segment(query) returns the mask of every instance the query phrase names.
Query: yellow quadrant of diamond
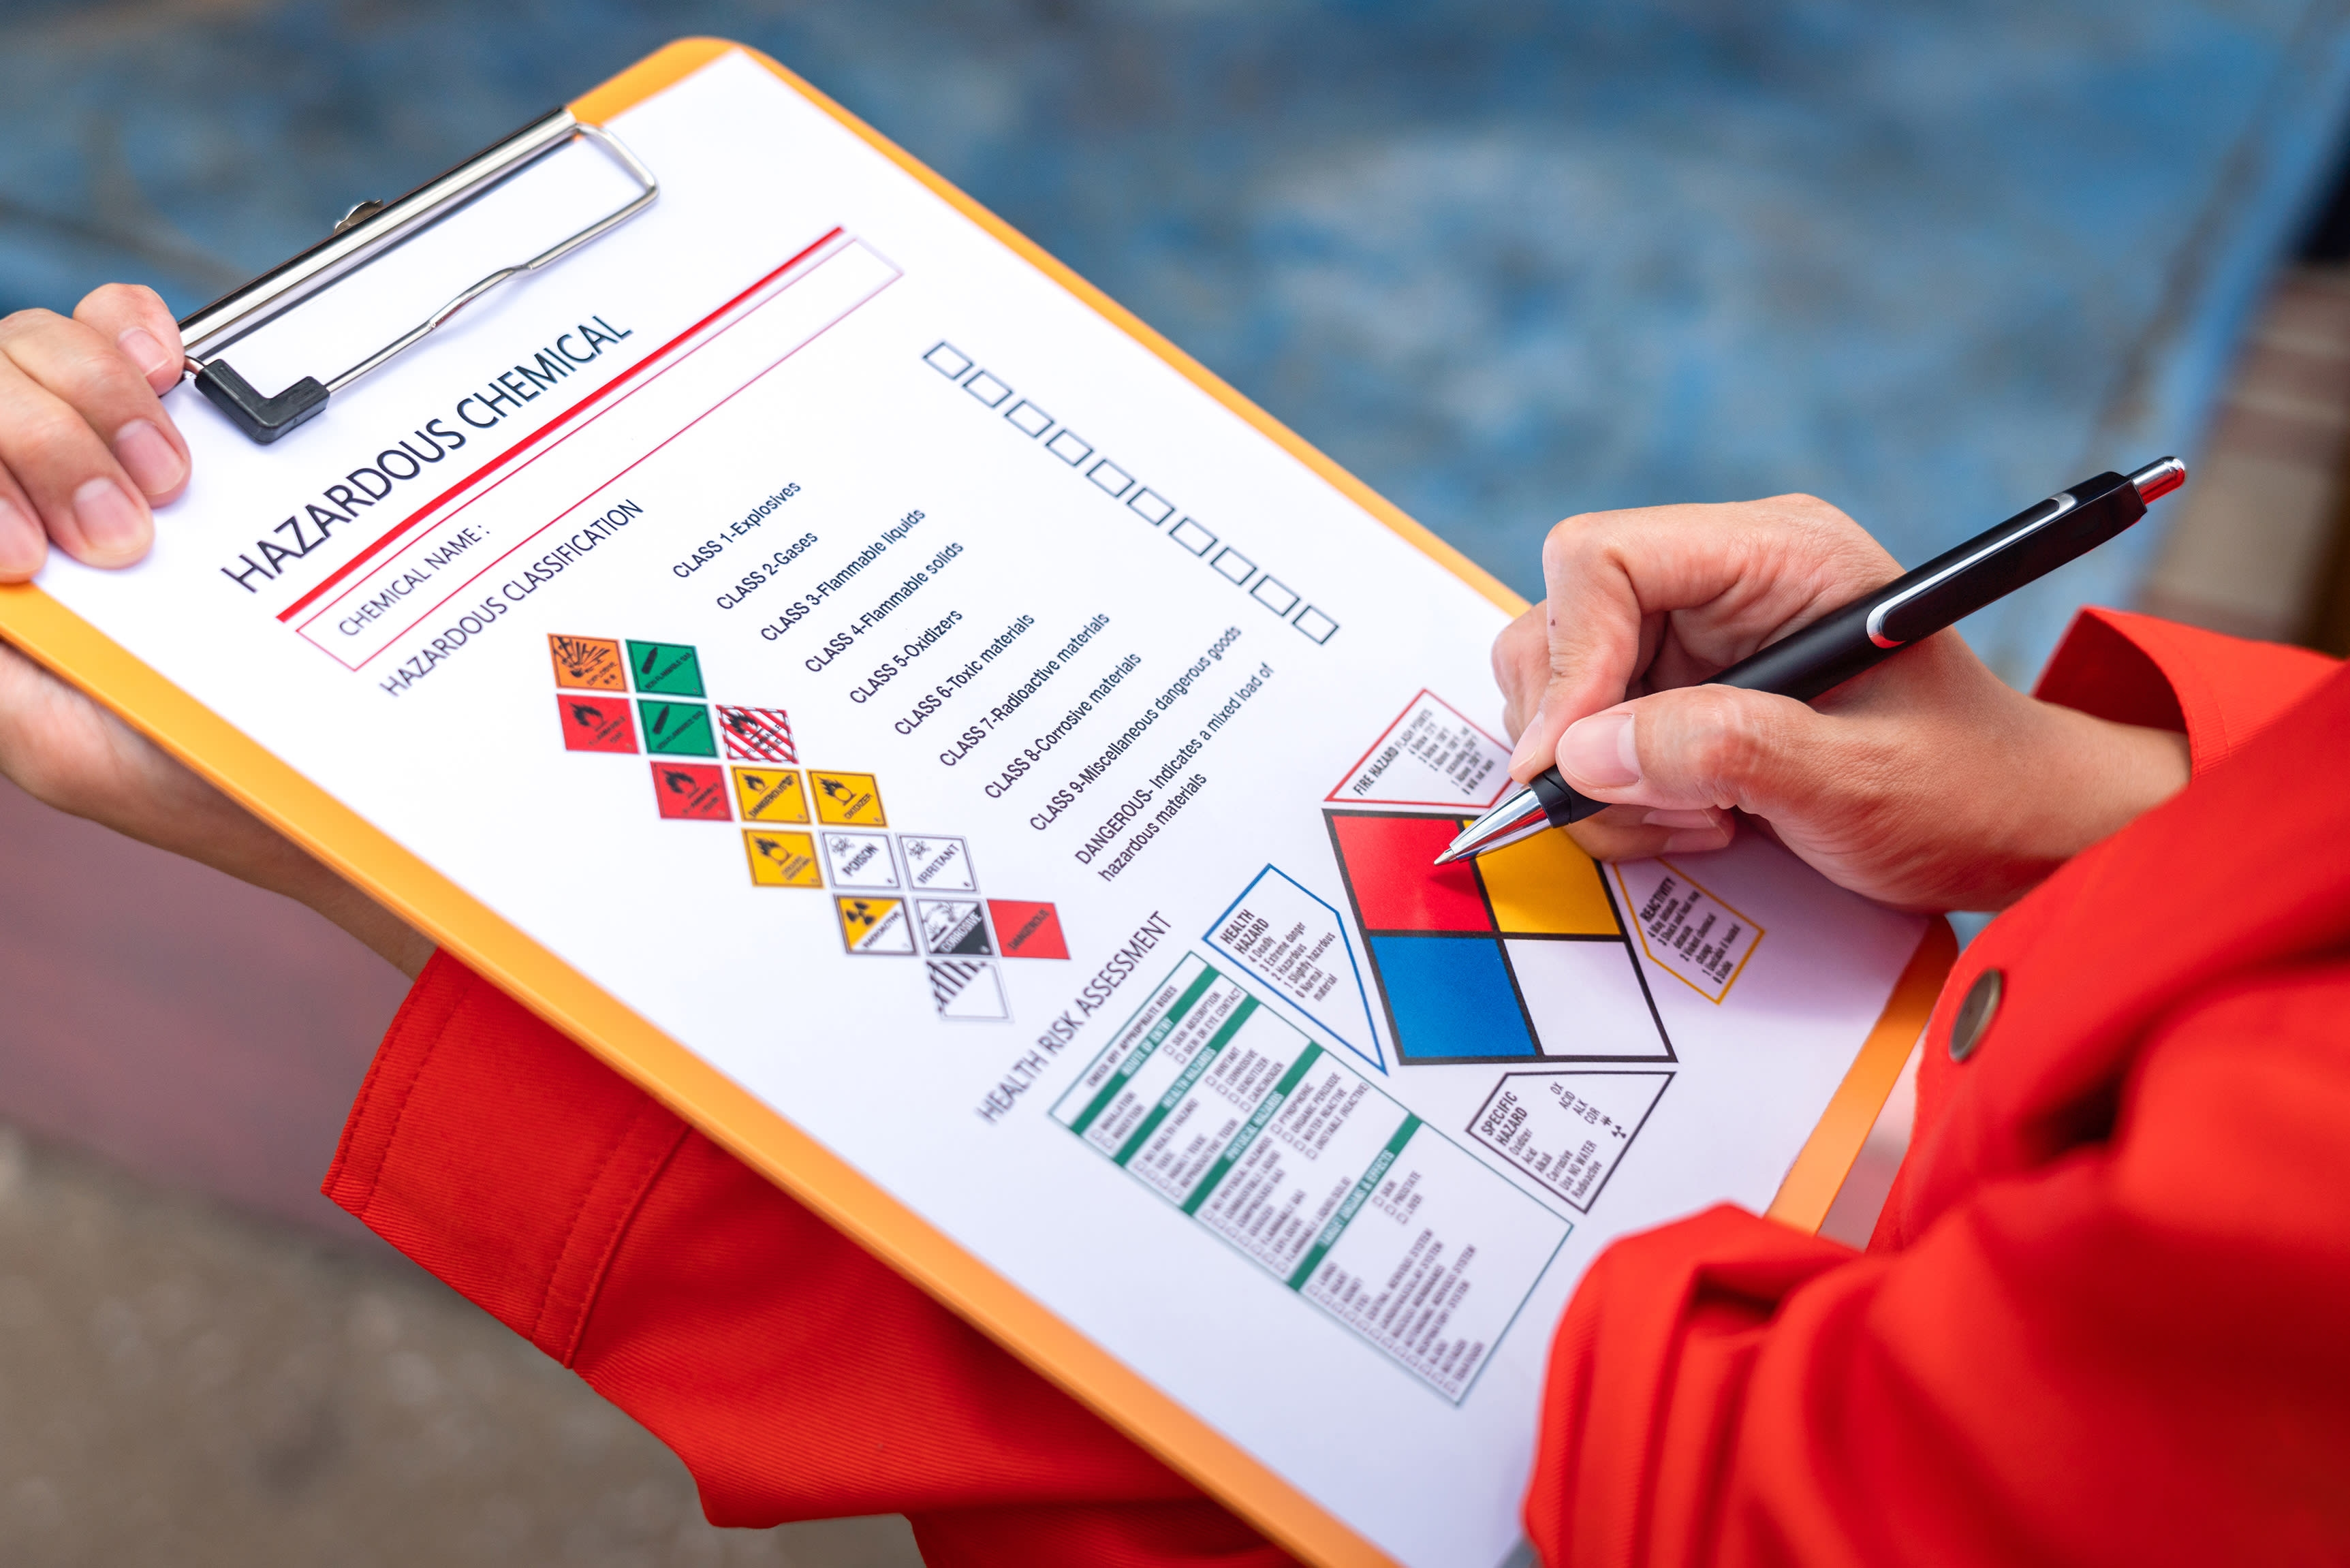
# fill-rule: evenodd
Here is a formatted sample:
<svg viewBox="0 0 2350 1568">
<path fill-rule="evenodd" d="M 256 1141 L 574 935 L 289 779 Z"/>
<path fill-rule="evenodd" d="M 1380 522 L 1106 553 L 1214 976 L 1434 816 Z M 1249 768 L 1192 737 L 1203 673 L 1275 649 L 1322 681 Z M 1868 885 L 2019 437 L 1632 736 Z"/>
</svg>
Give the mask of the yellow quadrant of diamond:
<svg viewBox="0 0 2350 1568">
<path fill-rule="evenodd" d="M 1596 864 L 1563 832 L 1548 831 L 1477 859 L 1477 867 L 1490 899 L 1498 930 L 1505 934 L 1620 936 L 1622 932 Z"/>
<path fill-rule="evenodd" d="M 744 821 L 795 823 L 804 824 L 810 820 L 801 774 L 793 769 L 735 766 L 731 770 L 740 814 Z"/>
<path fill-rule="evenodd" d="M 803 832 L 775 832 L 749 830 L 743 836 L 753 883 L 757 886 L 820 888 L 823 884 L 812 835 Z"/>
<path fill-rule="evenodd" d="M 810 769 L 808 776 L 818 822 L 832 826 L 882 826 L 887 823 L 874 774 Z"/>
</svg>

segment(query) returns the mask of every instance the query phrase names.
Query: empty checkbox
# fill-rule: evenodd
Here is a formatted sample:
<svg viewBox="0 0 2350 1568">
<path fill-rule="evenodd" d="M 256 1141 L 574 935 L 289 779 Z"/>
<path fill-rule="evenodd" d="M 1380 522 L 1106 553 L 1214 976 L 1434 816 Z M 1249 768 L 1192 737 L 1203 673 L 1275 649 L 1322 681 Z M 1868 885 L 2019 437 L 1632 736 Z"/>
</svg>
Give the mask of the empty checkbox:
<svg viewBox="0 0 2350 1568">
<path fill-rule="evenodd" d="M 1054 423 L 1052 416 L 1030 401 L 1023 400 L 1006 411 L 1004 418 L 1024 434 L 1033 438 L 1041 434 Z"/>
<path fill-rule="evenodd" d="M 1297 615 L 1292 624 L 1311 640 L 1320 644 L 1326 644 L 1337 628 L 1337 623 L 1317 608 L 1310 606 Z"/>
<path fill-rule="evenodd" d="M 1172 504 L 1147 487 L 1137 491 L 1128 501 L 1128 507 L 1143 516 L 1155 526 L 1163 524 L 1175 509 Z"/>
<path fill-rule="evenodd" d="M 1046 450 L 1071 466 L 1076 466 L 1092 454 L 1093 450 L 1087 442 L 1069 430 L 1064 429 L 1046 443 Z"/>
<path fill-rule="evenodd" d="M 1097 486 L 1114 497 L 1123 495 L 1135 483 L 1132 476 L 1105 458 L 1095 463 L 1087 476 Z"/>
<path fill-rule="evenodd" d="M 1196 519 L 1187 517 L 1170 532 L 1170 538 L 1196 556 L 1203 556 L 1217 544 L 1217 535 L 1197 523 Z"/>
<path fill-rule="evenodd" d="M 951 379 L 958 380 L 972 368 L 973 360 L 942 340 L 924 356 L 924 361 Z"/>
<path fill-rule="evenodd" d="M 1278 615 L 1285 618 L 1299 601 L 1299 596 L 1268 575 L 1261 579 L 1251 590 L 1251 596 L 1272 609 Z"/>
<path fill-rule="evenodd" d="M 983 370 L 965 383 L 965 389 L 987 407 L 993 408 L 1000 406 L 1011 396 L 1013 389 L 990 374 Z"/>
<path fill-rule="evenodd" d="M 1253 562 L 1232 548 L 1228 547 L 1219 552 L 1211 564 L 1215 570 L 1235 584 L 1245 582 L 1254 570 Z"/>
</svg>

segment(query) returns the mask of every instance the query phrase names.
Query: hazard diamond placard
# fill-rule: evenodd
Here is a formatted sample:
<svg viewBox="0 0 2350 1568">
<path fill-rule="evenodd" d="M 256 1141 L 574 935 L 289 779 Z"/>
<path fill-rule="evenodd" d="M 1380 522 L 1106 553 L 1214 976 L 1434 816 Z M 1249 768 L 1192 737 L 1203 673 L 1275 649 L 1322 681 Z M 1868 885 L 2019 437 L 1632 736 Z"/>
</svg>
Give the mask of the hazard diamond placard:
<svg viewBox="0 0 2350 1568">
<path fill-rule="evenodd" d="M 646 750 L 653 753 L 715 757 L 717 753 L 707 708 L 702 704 L 639 699 L 638 706 L 644 729 Z"/>
<path fill-rule="evenodd" d="M 717 766 L 655 761 L 650 766 L 660 816 L 671 820 L 730 821 L 731 815 L 727 803 L 723 775 Z"/>
<path fill-rule="evenodd" d="M 847 950 L 853 955 L 911 955 L 915 950 L 913 929 L 902 898 L 845 896 L 835 898 L 838 918 Z"/>
<path fill-rule="evenodd" d="M 820 888 L 823 883 L 812 836 L 804 832 L 750 830 L 743 835 L 753 883 L 756 886 Z"/>
<path fill-rule="evenodd" d="M 993 951 L 979 901 L 975 899 L 917 900 L 918 923 L 920 927 L 925 952 L 941 956 L 992 956 Z"/>
<path fill-rule="evenodd" d="M 875 776 L 869 774 L 809 770 L 809 777 L 817 819 L 824 824 L 847 826 L 884 826 L 886 822 Z"/>
<path fill-rule="evenodd" d="M 718 724 L 728 757 L 790 764 L 797 760 L 787 713 L 782 709 L 741 707 L 720 704 L 715 708 Z"/>
<path fill-rule="evenodd" d="M 796 770 L 736 767 L 732 770 L 738 809 L 744 821 L 805 824 L 810 820 L 801 775 Z"/>
<path fill-rule="evenodd" d="M 552 635 L 548 638 L 556 686 L 576 689 L 622 691 L 627 690 L 621 649 L 618 640 Z"/>
<path fill-rule="evenodd" d="M 1049 902 L 990 899 L 989 911 L 1005 957 L 1066 960 L 1069 954 L 1055 904 Z"/>
<path fill-rule="evenodd" d="M 630 640 L 627 643 L 630 674 L 639 693 L 702 698 L 706 695 L 695 649 L 691 646 Z"/>
<path fill-rule="evenodd" d="M 627 699 L 566 694 L 556 699 L 566 750 L 575 752 L 634 753 L 638 750 Z"/>
</svg>

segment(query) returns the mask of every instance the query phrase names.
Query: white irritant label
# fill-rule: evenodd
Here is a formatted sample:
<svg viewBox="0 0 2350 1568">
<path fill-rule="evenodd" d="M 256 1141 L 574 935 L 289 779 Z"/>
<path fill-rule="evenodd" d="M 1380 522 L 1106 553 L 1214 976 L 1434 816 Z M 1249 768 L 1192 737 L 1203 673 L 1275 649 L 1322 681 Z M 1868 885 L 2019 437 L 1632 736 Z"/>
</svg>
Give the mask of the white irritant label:
<svg viewBox="0 0 2350 1568">
<path fill-rule="evenodd" d="M 1615 869 L 1641 945 L 1648 959 L 1717 1003 L 1721 1002 L 1764 933 L 1757 924 L 1703 888 L 1669 861 L 1651 860 L 1617 865 Z"/>
</svg>

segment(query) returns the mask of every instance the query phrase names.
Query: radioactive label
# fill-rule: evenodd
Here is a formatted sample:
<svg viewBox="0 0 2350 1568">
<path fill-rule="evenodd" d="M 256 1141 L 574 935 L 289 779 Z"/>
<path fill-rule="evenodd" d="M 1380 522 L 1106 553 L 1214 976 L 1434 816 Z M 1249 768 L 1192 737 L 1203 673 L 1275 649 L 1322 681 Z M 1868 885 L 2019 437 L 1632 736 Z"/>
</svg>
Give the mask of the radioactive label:
<svg viewBox="0 0 2350 1568">
<path fill-rule="evenodd" d="M 731 821 L 723 774 L 716 766 L 657 761 L 650 764 L 659 813 L 666 820 Z"/>
<path fill-rule="evenodd" d="M 1009 1017 L 1001 981 L 993 964 L 984 961 L 962 959 L 931 959 L 927 965 L 934 1002 L 941 1019 L 963 1021 L 1001 1021 Z"/>
<path fill-rule="evenodd" d="M 707 708 L 700 704 L 640 699 L 638 705 L 644 730 L 646 750 L 653 753 L 714 757 L 717 753 Z"/>
<path fill-rule="evenodd" d="M 991 919 L 1004 957 L 1066 960 L 1070 956 L 1055 904 L 1048 902 L 993 899 L 987 901 Z"/>
<path fill-rule="evenodd" d="M 576 752 L 633 753 L 638 750 L 626 699 L 566 695 L 556 699 L 566 750 Z"/>
<path fill-rule="evenodd" d="M 847 950 L 853 955 L 912 954 L 915 950 L 914 934 L 902 898 L 843 896 L 836 898 L 838 919 Z"/>
<path fill-rule="evenodd" d="M 844 888 L 894 888 L 899 885 L 886 834 L 829 831 L 823 835 L 825 852 L 830 864 L 834 885 Z"/>
<path fill-rule="evenodd" d="M 732 770 L 736 801 L 741 816 L 746 821 L 805 824 L 810 820 L 801 775 L 795 770 L 735 767 Z"/>
<path fill-rule="evenodd" d="M 640 693 L 695 697 L 705 695 L 696 651 L 691 646 L 631 640 L 627 643 L 629 670 L 636 690 Z"/>
<path fill-rule="evenodd" d="M 925 951 L 934 955 L 976 956 L 993 955 L 993 950 L 978 899 L 929 900 L 917 900 L 917 911 Z"/>
<path fill-rule="evenodd" d="M 556 686 L 574 689 L 626 691 L 626 684 L 620 644 L 616 640 L 550 635 L 548 639 Z"/>
<path fill-rule="evenodd" d="M 722 705 L 716 707 L 717 721 L 728 757 L 789 764 L 797 761 L 787 713 L 784 710 Z"/>
<path fill-rule="evenodd" d="M 881 826 L 887 824 L 874 774 L 810 770 L 809 778 L 818 820 L 824 824 L 848 826 Z"/>
<path fill-rule="evenodd" d="M 973 891 L 977 886 L 965 840 L 955 836 L 899 835 L 899 844 L 905 861 L 909 886 L 918 891 Z"/>
<path fill-rule="evenodd" d="M 752 830 L 743 835 L 753 883 L 757 886 L 820 888 L 823 885 L 812 836 L 806 833 Z"/>
</svg>

